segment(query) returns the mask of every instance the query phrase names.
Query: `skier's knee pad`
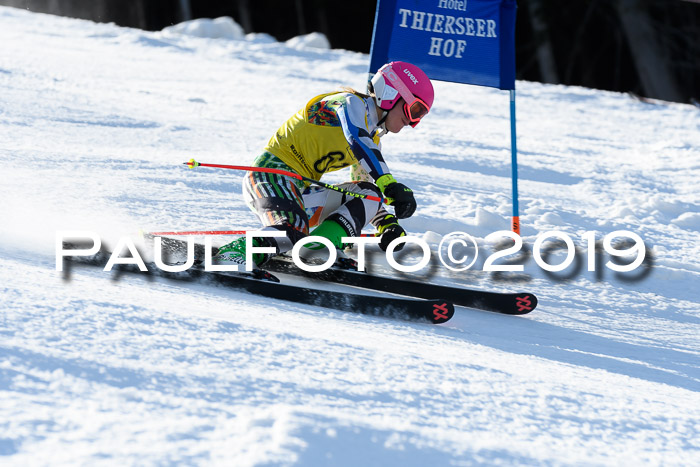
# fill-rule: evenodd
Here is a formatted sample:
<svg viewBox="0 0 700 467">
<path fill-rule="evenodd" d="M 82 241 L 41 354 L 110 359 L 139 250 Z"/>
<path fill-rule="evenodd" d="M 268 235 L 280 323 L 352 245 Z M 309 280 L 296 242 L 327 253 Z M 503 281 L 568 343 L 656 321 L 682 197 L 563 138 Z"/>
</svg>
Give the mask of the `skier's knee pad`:
<svg viewBox="0 0 700 467">
<path fill-rule="evenodd" d="M 369 223 L 381 208 L 381 202 L 365 198 L 346 196 L 343 204 L 327 217 L 327 219 L 333 220 L 342 226 L 351 237 L 360 235 L 362 228 Z M 381 197 L 380 189 L 374 184 L 370 182 L 363 181 L 339 185 L 348 191 L 367 196 Z"/>
</svg>

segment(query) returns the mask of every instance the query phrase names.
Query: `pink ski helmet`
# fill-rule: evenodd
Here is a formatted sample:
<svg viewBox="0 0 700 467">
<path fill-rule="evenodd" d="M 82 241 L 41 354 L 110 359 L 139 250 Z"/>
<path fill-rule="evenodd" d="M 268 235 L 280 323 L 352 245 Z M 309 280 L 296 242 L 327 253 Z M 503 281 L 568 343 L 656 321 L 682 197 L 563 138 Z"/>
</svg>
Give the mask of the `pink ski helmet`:
<svg viewBox="0 0 700 467">
<path fill-rule="evenodd" d="M 423 116 L 429 111 L 434 99 L 434 92 L 432 84 L 426 74 L 418 67 L 406 62 L 396 61 L 383 65 L 369 82 L 369 90 L 374 94 L 376 104 L 383 110 L 391 110 L 396 104 L 400 98 L 404 97 L 404 112 L 411 122 L 411 126 L 415 127 Z"/>
</svg>

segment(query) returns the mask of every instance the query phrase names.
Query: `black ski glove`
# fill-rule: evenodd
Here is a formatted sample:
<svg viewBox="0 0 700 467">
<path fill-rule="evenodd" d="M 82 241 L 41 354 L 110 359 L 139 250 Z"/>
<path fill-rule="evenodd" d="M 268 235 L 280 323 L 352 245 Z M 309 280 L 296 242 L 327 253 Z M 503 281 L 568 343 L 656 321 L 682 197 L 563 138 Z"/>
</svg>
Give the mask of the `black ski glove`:
<svg viewBox="0 0 700 467">
<path fill-rule="evenodd" d="M 377 180 L 377 184 L 380 188 L 387 199 L 387 203 L 395 208 L 396 217 L 402 219 L 411 217 L 415 211 L 417 206 L 412 190 L 404 185 L 398 182 L 389 174 L 385 174 Z"/>
<path fill-rule="evenodd" d="M 383 250 L 381 251 L 386 251 L 389 245 L 394 239 L 406 236 L 405 230 L 399 225 L 396 217 L 388 213 L 379 223 L 378 230 L 381 236 L 379 247 Z M 400 251 L 405 245 L 405 243 L 400 243 L 395 249 L 395 251 Z"/>
</svg>

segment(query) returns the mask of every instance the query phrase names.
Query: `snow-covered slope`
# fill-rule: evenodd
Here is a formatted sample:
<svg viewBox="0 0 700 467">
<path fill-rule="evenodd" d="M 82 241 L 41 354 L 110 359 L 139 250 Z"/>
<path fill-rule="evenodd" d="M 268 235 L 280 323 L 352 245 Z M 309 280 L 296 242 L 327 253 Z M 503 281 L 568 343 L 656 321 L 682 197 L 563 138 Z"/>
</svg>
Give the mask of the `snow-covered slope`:
<svg viewBox="0 0 700 467">
<path fill-rule="evenodd" d="M 497 290 L 526 289 L 538 293 L 541 307 L 526 317 L 502 316 L 461 308 L 451 322 L 438 326 L 398 322 L 269 300 L 221 289 L 125 276 L 115 281 L 99 269 L 76 269 L 68 282 L 55 270 L 54 241 L 57 230 L 92 230 L 108 241 L 143 230 L 255 228 L 257 223 L 240 198 L 239 173 L 185 169 L 180 163 L 193 157 L 204 162 L 249 164 L 274 130 L 312 96 L 345 85 L 364 88 L 368 56 L 345 51 L 296 48 L 257 34 L 236 39 L 196 37 L 176 32 L 151 33 L 0 7 L 0 291 L 0 465 L 122 464 L 475 465 L 609 464 L 618 465 L 696 465 L 700 463 L 700 196 L 700 113 L 692 105 L 647 105 L 623 95 L 578 88 L 518 82 L 518 120 L 522 235 L 529 248 L 544 231 L 562 230 L 575 240 L 584 268 L 549 277 L 530 258 L 523 274 L 482 273 L 483 257 L 470 272 L 450 274 L 441 268 L 432 280 Z M 510 205 L 508 95 L 496 90 L 436 82 L 436 101 L 432 113 L 416 128 L 383 138 L 386 158 L 396 177 L 416 191 L 420 208 L 404 225 L 413 233 L 433 242 L 456 230 L 472 234 L 487 257 L 492 247 L 484 237 L 509 225 Z M 652 254 L 652 270 L 620 276 L 598 264 L 598 272 L 586 272 L 584 232 L 595 232 L 598 239 L 617 229 L 640 234 Z M 348 175 L 340 172 L 327 179 L 336 183 Z"/>
</svg>

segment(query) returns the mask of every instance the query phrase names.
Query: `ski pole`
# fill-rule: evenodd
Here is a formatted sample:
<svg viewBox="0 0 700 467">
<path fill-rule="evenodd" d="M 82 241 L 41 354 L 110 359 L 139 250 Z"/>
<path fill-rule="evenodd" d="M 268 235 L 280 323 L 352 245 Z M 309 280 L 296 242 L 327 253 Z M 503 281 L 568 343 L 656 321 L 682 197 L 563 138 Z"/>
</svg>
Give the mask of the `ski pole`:
<svg viewBox="0 0 700 467">
<path fill-rule="evenodd" d="M 249 231 L 243 230 L 198 230 L 196 231 L 174 231 L 152 232 L 145 232 L 144 234 L 148 236 L 195 236 L 218 235 L 244 235 Z M 379 236 L 378 233 L 372 232 L 374 233 L 361 233 L 360 237 L 370 237 Z"/>
<path fill-rule="evenodd" d="M 386 200 L 376 196 L 350 192 L 334 185 L 329 184 L 292 172 L 280 169 L 259 167 L 228 165 L 201 163 L 190 158 L 190 161 L 182 163 L 192 169 L 195 167 L 206 167 L 258 172 L 271 173 L 282 175 L 290 177 L 319 186 L 342 193 L 346 195 L 384 203 Z"/>
<path fill-rule="evenodd" d="M 201 235 L 243 235 L 247 232 L 244 230 L 198 230 L 196 231 L 175 231 L 153 232 L 147 232 L 146 235 L 157 236 L 178 236 Z"/>
</svg>

